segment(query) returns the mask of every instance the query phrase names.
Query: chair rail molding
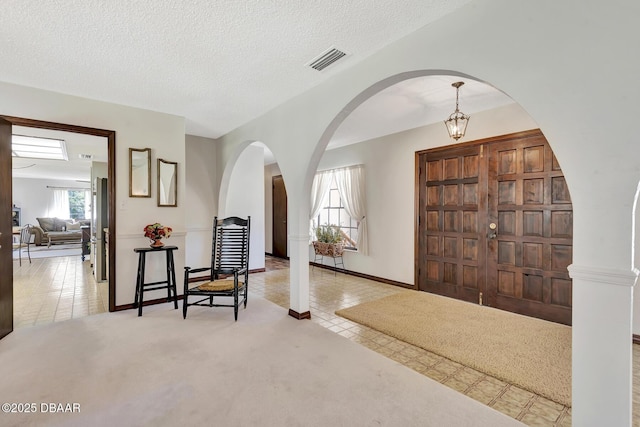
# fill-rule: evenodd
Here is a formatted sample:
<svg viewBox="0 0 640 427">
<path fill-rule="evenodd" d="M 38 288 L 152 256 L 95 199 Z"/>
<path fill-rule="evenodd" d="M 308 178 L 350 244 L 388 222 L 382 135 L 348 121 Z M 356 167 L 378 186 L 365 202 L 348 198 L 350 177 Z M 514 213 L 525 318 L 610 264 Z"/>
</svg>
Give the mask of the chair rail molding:
<svg viewBox="0 0 640 427">
<path fill-rule="evenodd" d="M 578 279 L 600 284 L 633 287 L 636 283 L 640 270 L 636 269 L 632 269 L 628 270 L 604 268 L 571 264 L 568 268 L 569 274 L 572 279 Z"/>
<path fill-rule="evenodd" d="M 136 239 L 143 238 L 147 239 L 144 237 L 143 233 L 133 233 L 121 234 L 119 233 L 115 236 L 119 239 Z M 177 231 L 173 230 L 171 234 L 171 237 L 184 237 L 187 235 L 187 231 Z"/>
</svg>

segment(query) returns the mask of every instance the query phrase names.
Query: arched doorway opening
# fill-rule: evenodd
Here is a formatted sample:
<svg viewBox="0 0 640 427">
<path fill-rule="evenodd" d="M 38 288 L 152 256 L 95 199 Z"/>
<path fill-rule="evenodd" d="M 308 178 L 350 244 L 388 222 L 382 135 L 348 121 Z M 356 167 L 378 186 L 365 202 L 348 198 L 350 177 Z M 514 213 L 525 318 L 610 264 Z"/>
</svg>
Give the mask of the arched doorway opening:
<svg viewBox="0 0 640 427">
<path fill-rule="evenodd" d="M 510 135 L 525 131 L 541 133 L 537 124 L 515 101 L 491 85 L 464 74 L 442 70 L 422 70 L 395 75 L 376 83 L 359 94 L 340 111 L 325 130 L 317 146 L 306 176 L 306 188 L 310 188 L 316 171 L 359 164 L 364 165 L 367 180 L 366 191 L 371 256 L 365 256 L 352 252 L 346 254 L 350 270 L 419 289 L 419 223 L 426 227 L 417 211 L 420 200 L 417 182 L 425 177 L 412 167 L 417 160 L 415 153 L 446 147 L 459 147 L 503 135 Z M 502 279 L 501 292 L 526 300 L 522 304 L 533 307 L 542 304 L 564 306 L 563 323 L 571 323 L 571 281 L 565 268 L 571 263 L 572 210 L 558 211 L 559 203 L 570 205 L 569 189 L 551 148 L 546 142 L 543 151 L 533 148 L 524 151 L 529 175 L 520 177 L 520 181 L 493 185 L 514 192 L 508 196 L 520 206 L 509 212 L 502 209 L 510 201 L 502 197 L 499 216 L 512 223 L 502 228 L 495 245 L 496 263 L 502 267 L 495 276 Z M 472 202 L 463 198 L 474 186 L 450 182 L 447 187 L 433 187 L 432 202 L 439 201 L 441 213 L 432 225 L 442 234 L 428 238 L 438 243 L 431 250 L 439 260 L 423 267 L 422 273 L 449 289 L 452 282 L 472 284 L 475 280 L 470 268 L 463 268 L 465 257 L 475 258 L 472 237 L 463 231 L 465 218 L 469 221 Z M 460 106 L 471 118 L 466 137 L 454 143 L 442 122 L 454 108 L 455 94 L 450 84 L 459 80 L 465 81 L 466 93 L 461 91 Z M 506 241 L 510 231 L 520 233 L 519 241 Z M 502 303 L 503 308 L 522 313 L 534 313 Z M 502 160 L 522 163 L 522 159 L 511 158 L 503 151 Z M 486 238 L 485 227 L 474 232 L 479 239 Z M 542 177 L 540 167 L 546 167 L 554 176 Z M 535 242 L 523 239 L 522 233 L 531 235 Z M 444 211 L 448 211 L 449 224 L 445 224 Z M 483 177 L 484 193 L 489 182 Z M 541 316 L 559 322 L 559 317 Z M 460 235 L 446 235 L 459 229 Z M 486 211 L 482 221 L 489 223 Z M 485 304 L 492 299 L 485 293 Z M 564 239 L 551 243 L 549 239 Z M 443 294 L 456 295 L 448 290 Z M 480 302 L 476 291 L 475 302 Z M 523 228 L 523 215 L 527 227 Z"/>
</svg>

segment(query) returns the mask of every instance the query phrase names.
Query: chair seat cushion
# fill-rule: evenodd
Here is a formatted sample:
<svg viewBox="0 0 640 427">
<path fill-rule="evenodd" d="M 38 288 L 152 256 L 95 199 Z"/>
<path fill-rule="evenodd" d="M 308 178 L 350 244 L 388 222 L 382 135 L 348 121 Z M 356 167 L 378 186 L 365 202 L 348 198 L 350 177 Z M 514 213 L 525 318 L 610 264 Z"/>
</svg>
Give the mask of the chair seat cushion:
<svg viewBox="0 0 640 427">
<path fill-rule="evenodd" d="M 203 284 L 196 287 L 195 289 L 202 291 L 229 291 L 234 289 L 234 280 L 220 280 L 207 282 Z M 238 284 L 239 288 L 243 286 L 243 282 L 239 281 Z"/>
</svg>

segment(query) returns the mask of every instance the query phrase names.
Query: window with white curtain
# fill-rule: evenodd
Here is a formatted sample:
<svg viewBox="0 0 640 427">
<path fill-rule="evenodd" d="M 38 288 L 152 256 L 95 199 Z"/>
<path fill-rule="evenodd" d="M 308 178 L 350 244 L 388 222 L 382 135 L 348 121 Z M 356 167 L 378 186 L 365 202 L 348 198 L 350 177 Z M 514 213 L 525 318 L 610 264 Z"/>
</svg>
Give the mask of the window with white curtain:
<svg viewBox="0 0 640 427">
<path fill-rule="evenodd" d="M 65 219 L 83 220 L 91 218 L 91 195 L 90 190 L 80 189 L 68 189 L 60 188 L 53 190 L 52 200 L 49 212 L 49 216 Z"/>
<path fill-rule="evenodd" d="M 349 167 L 320 172 L 316 174 L 311 190 L 310 211 L 310 219 L 313 227 L 320 225 L 335 225 L 339 226 L 347 248 L 356 249 L 364 255 L 368 255 L 368 242 L 366 220 L 365 181 L 363 164 Z"/>
<path fill-rule="evenodd" d="M 313 220 L 313 227 L 320 225 L 335 225 L 339 226 L 345 244 L 345 248 L 354 250 L 357 249 L 358 223 L 347 214 L 334 177 L 332 176 L 328 191 L 321 204 L 321 208 L 318 214 Z"/>
</svg>

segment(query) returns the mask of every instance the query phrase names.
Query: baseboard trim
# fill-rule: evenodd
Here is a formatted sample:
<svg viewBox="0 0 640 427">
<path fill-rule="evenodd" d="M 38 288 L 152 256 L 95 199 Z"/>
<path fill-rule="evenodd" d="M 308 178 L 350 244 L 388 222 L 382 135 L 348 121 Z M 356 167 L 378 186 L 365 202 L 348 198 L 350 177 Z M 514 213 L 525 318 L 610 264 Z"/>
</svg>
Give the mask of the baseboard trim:
<svg viewBox="0 0 640 427">
<path fill-rule="evenodd" d="M 307 319 L 311 319 L 311 315 L 310 311 L 302 312 L 304 313 L 299 313 L 292 309 L 289 309 L 288 315 L 295 318 L 299 320 Z"/>
<path fill-rule="evenodd" d="M 145 301 L 142 303 L 142 307 L 164 303 L 170 303 L 174 301 L 167 301 L 167 297 L 150 300 Z M 131 304 L 127 304 L 115 306 L 114 311 L 122 311 L 126 310 L 135 309 L 138 307 L 133 303 L 129 303 Z M 183 299 L 183 295 L 178 295 L 177 297 L 178 301 Z"/>
<path fill-rule="evenodd" d="M 326 269 L 343 273 L 349 275 L 379 282 L 396 286 L 409 289 L 416 289 L 414 285 L 409 284 L 402 282 L 396 281 L 362 273 L 338 268 L 314 262 L 308 263 L 312 266 Z"/>
</svg>

